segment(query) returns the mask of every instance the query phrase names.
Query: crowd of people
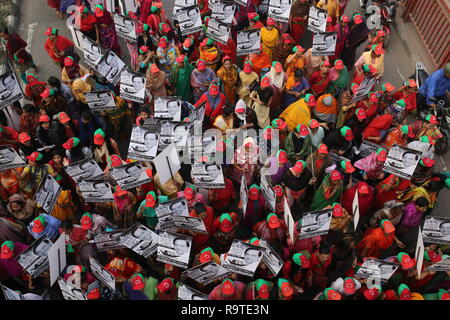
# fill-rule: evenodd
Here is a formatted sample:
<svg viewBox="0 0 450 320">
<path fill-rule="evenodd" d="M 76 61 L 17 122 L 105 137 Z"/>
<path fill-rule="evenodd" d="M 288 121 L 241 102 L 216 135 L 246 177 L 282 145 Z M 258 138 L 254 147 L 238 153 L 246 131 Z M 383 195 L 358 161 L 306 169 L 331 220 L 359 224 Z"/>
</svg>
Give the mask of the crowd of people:
<svg viewBox="0 0 450 320">
<path fill-rule="evenodd" d="M 425 271 L 428 267 L 449 257 L 450 249 L 446 244 L 426 243 L 420 275 L 417 270 L 415 254 L 419 228 L 436 205 L 438 194 L 450 188 L 450 173 L 435 170 L 434 145 L 442 137 L 436 116 L 432 112 L 422 121 L 417 116 L 417 109 L 436 108 L 436 98 L 450 95 L 450 63 L 432 73 L 419 89 L 415 80 L 393 84 L 383 81 L 385 58 L 385 31 L 367 28 L 366 17 L 359 13 L 344 15 L 348 0 L 294 0 L 288 23 L 280 23 L 267 15 L 267 1 L 249 0 L 246 6 L 236 5 L 229 41 L 225 44 L 206 37 L 211 11 L 206 0 L 197 0 L 203 23 L 203 31 L 185 36 L 181 34 L 176 18 L 169 20 L 162 1 L 138 0 L 138 12 L 117 12 L 134 19 L 138 40 L 119 41 L 111 14 L 102 4 L 90 5 L 92 1 L 48 0 L 48 4 L 62 18 L 67 18 L 66 8 L 77 4 L 78 29 L 105 50 L 110 50 L 125 60 L 129 55 L 128 69 L 146 75 L 146 101 L 141 104 L 120 97 L 119 86 L 110 83 L 95 70 L 86 66 L 73 41 L 61 35 L 56 27 L 48 26 L 44 47 L 49 57 L 61 71 L 44 80 L 39 76 L 38 63 L 26 49 L 27 43 L 16 33 L 3 29 L 0 36 L 6 43 L 7 54 L 25 87 L 26 104 L 16 102 L 12 107 L 20 116 L 17 124 L 9 126 L 5 115 L 0 116 L 0 145 L 10 145 L 27 161 L 24 167 L 0 171 L 0 280 L 3 285 L 23 293 L 41 293 L 47 289 L 53 299 L 63 299 L 57 283 L 50 287 L 48 268 L 33 278 L 15 259 L 37 239 L 46 235 L 53 242 L 64 234 L 68 265 L 60 275 L 68 281 L 76 274 L 88 299 L 177 300 L 184 268 L 159 262 L 154 254 L 145 258 L 127 247 L 100 251 L 93 240 L 96 234 L 130 228 L 136 221 L 157 233 L 161 232 L 155 207 L 173 199 L 186 198 L 190 217 L 202 218 L 207 234 L 177 228 L 176 233 L 192 237 L 189 260 L 188 269 L 210 261 L 222 266 L 235 239 L 257 246 L 264 239 L 284 262 L 281 270 L 274 275 L 262 259 L 252 277 L 233 272 L 206 285 L 191 280 L 189 286 L 215 300 L 450 300 L 450 271 Z M 141 161 L 151 182 L 126 190 L 121 189 L 110 175 L 112 168 L 137 161 L 126 157 L 132 126 L 143 126 L 146 120 L 153 117 L 155 98 L 177 96 L 194 108 L 205 107 L 203 130 L 217 128 L 217 152 L 233 150 L 233 162 L 220 165 L 224 178 L 224 188 L 196 188 L 191 173 L 191 164 L 184 164 L 164 184 L 152 161 Z M 64 170 L 69 164 L 91 158 L 98 164 L 113 187 L 114 202 L 85 202 L 77 182 Z M 329 56 L 315 56 L 311 48 L 304 48 L 299 44 L 312 34 L 307 29 L 310 6 L 326 9 L 328 17 L 326 31 L 338 34 L 335 53 Z M 421 151 L 422 156 L 409 180 L 384 170 L 389 150 L 395 145 Z M 332 215 L 328 233 L 300 239 L 304 213 L 331 208 Z M 371 258 L 397 263 L 399 267 L 388 280 L 374 284 L 357 274 L 364 262 Z M 53 176 L 62 189 L 51 212 L 45 212 L 34 196 L 40 184 L 47 175 Z M 236 32 L 260 28 L 261 51 L 243 56 L 236 52 Z M 111 90 L 117 107 L 112 110 L 92 112 L 84 94 L 99 90 Z M 115 292 L 104 286 L 91 288 L 94 281 L 89 257 L 96 258 L 115 278 Z M 247 137 L 241 146 L 226 134 L 231 131 L 237 134 L 252 129 L 262 132 L 259 137 Z M 262 189 L 263 174 L 273 188 L 276 200 L 273 208 Z M 369 78 L 376 79 L 369 93 L 355 101 L 359 86 Z M 292 236 L 285 221 L 285 202 L 296 222 Z M 244 208 L 240 190 L 242 180 L 248 185 L 248 200 Z M 368 142 L 377 147 L 368 154 L 361 155 L 360 146 Z M 271 147 L 267 161 L 259 161 L 262 146 Z M 358 198 L 358 223 L 354 223 L 354 196 Z M 181 121 L 188 121 L 190 109 L 183 105 Z M 362 46 L 364 50 L 359 58 L 356 51 Z"/>
</svg>

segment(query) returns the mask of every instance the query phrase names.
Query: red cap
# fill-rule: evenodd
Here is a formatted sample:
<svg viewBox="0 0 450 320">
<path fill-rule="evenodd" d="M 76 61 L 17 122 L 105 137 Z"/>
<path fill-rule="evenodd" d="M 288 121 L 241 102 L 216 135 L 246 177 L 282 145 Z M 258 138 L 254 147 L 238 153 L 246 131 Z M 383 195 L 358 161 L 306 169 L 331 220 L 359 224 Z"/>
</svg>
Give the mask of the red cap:
<svg viewBox="0 0 450 320">
<path fill-rule="evenodd" d="M 312 107 L 316 106 L 316 100 L 314 95 L 310 94 L 306 94 L 304 99 L 305 99 L 306 103 L 307 101 L 308 106 L 312 106 Z"/>
<path fill-rule="evenodd" d="M 166 278 L 158 285 L 157 286 L 158 291 L 161 292 L 165 293 L 166 292 L 172 288 L 173 288 L 174 284 L 174 282 L 172 278 Z"/>
<path fill-rule="evenodd" d="M 353 19 L 355 23 L 355 24 L 359 24 L 363 23 L 363 20 L 361 15 L 357 14 L 358 15 L 355 15 Z"/>
<path fill-rule="evenodd" d="M 367 194 L 365 195 L 369 194 L 369 188 L 368 184 L 364 182 L 360 182 L 359 184 L 358 182 L 358 193 L 361 194 Z"/>
<path fill-rule="evenodd" d="M 44 219 L 43 216 L 39 216 L 39 217 L 33 220 L 32 224 L 33 224 L 32 228 L 32 232 L 36 233 L 40 233 L 44 231 L 45 227 L 44 223 L 43 222 Z"/>
<path fill-rule="evenodd" d="M 184 62 L 185 56 L 186 55 L 180 55 L 176 58 L 176 62 L 179 63 L 180 63 Z"/>
<path fill-rule="evenodd" d="M 360 108 L 356 110 L 356 115 L 359 120 L 363 120 L 366 119 L 366 114 L 364 110 L 365 109 Z"/>
<path fill-rule="evenodd" d="M 252 200 L 257 200 L 259 199 L 259 195 L 260 189 L 257 185 L 253 184 L 249 189 L 249 199 Z"/>
<path fill-rule="evenodd" d="M 336 70 L 343 70 L 344 68 L 344 64 L 342 60 L 339 59 L 334 62 L 334 66 Z"/>
<path fill-rule="evenodd" d="M 299 124 L 296 128 L 296 131 L 303 137 L 305 137 L 309 135 L 309 131 L 307 126 L 303 124 Z"/>
<path fill-rule="evenodd" d="M 275 71 L 275 72 L 279 73 L 283 71 L 283 67 L 281 63 L 279 62 L 274 62 L 273 64 Z"/>
<path fill-rule="evenodd" d="M 261 81 L 261 87 L 269 87 L 270 85 L 270 78 L 269 80 L 268 76 L 266 76 L 262 78 Z"/>
<path fill-rule="evenodd" d="M 155 74 L 159 72 L 160 72 L 160 70 L 156 64 L 154 64 L 156 63 L 152 64 L 150 68 L 151 72 L 151 73 Z"/>
<path fill-rule="evenodd" d="M 66 112 L 60 112 L 59 115 L 59 119 L 60 123 L 64 124 L 65 123 L 69 122 L 70 120 L 70 118 Z"/>
<path fill-rule="evenodd" d="M 73 65 L 74 61 L 72 57 L 68 56 L 65 58 L 64 59 L 64 66 L 69 66 Z"/>
<path fill-rule="evenodd" d="M 421 159 L 420 163 L 424 166 L 429 168 L 434 166 L 435 162 L 434 160 L 426 157 L 425 157 Z"/>
<path fill-rule="evenodd" d="M 432 124 L 438 124 L 439 122 L 436 116 L 434 115 L 428 115 L 427 117 L 427 121 Z"/>
<path fill-rule="evenodd" d="M 330 177 L 331 181 L 337 181 L 342 179 L 342 177 L 339 171 L 335 170 L 333 170 L 332 172 L 331 170 Z"/>
<path fill-rule="evenodd" d="M 283 195 L 283 189 L 281 185 L 277 185 L 272 189 L 274 189 L 276 197 L 282 197 Z"/>
<path fill-rule="evenodd" d="M 160 27 L 161 31 L 165 33 L 171 32 L 170 31 L 171 29 L 169 25 L 165 23 L 162 23 Z"/>
<path fill-rule="evenodd" d="M 332 22 L 332 19 L 330 15 L 327 16 L 327 21 L 325 22 L 330 23 Z"/>
<path fill-rule="evenodd" d="M 219 228 L 221 232 L 227 233 L 233 230 L 233 225 L 231 216 L 228 214 L 225 215 L 227 216 L 222 215 L 220 220 L 220 226 Z"/>
<path fill-rule="evenodd" d="M 364 297 L 368 300 L 373 300 L 377 299 L 380 294 L 380 292 L 378 288 L 376 287 L 371 287 L 373 288 L 368 288 L 365 290 L 363 292 Z"/>
<path fill-rule="evenodd" d="M 292 296 L 294 292 L 292 287 L 291 284 L 287 281 L 283 281 L 280 288 L 281 292 L 281 293 L 284 297 L 288 297 Z"/>
<path fill-rule="evenodd" d="M 354 279 L 350 277 L 348 277 L 344 279 L 343 290 L 347 295 L 351 295 L 355 293 L 356 291 L 356 284 Z"/>
<path fill-rule="evenodd" d="M 186 187 L 184 191 L 184 195 L 187 200 L 190 200 L 194 198 L 195 192 L 193 188 L 191 187 Z"/>
<path fill-rule="evenodd" d="M 102 17 L 104 14 L 103 10 L 100 7 L 96 6 L 94 12 L 96 17 Z"/>
<path fill-rule="evenodd" d="M 417 87 L 417 84 L 415 80 L 411 79 L 407 82 L 408 87 L 415 88 L 413 87 Z"/>
<path fill-rule="evenodd" d="M 209 262 L 213 260 L 213 252 L 211 248 L 207 248 L 203 250 L 202 250 L 199 256 L 199 261 L 200 263 L 204 263 Z"/>
<path fill-rule="evenodd" d="M 101 295 L 100 292 L 100 288 L 98 287 L 96 287 L 92 289 L 87 293 L 87 299 L 90 300 L 95 300 L 100 299 Z"/>
<path fill-rule="evenodd" d="M 274 229 L 280 227 L 280 223 L 279 219 L 276 214 L 272 213 L 267 216 L 266 220 L 268 224 L 269 228 Z"/>
<path fill-rule="evenodd" d="M 19 134 L 19 141 L 20 143 L 24 143 L 31 140 L 31 137 L 27 134 L 29 133 L 23 132 Z"/>
<path fill-rule="evenodd" d="M 374 103 L 378 102 L 378 98 L 376 93 L 374 92 L 373 92 L 369 94 L 369 101 L 372 102 L 376 102 Z"/>
<path fill-rule="evenodd" d="M 102 145 L 104 141 L 104 136 L 100 135 L 102 134 L 97 134 L 95 135 L 94 136 L 94 144 L 98 145 Z"/>
<path fill-rule="evenodd" d="M 318 152 L 322 154 L 328 154 L 328 149 L 327 145 L 322 143 L 322 145 L 321 143 L 318 147 Z"/>
<path fill-rule="evenodd" d="M 320 125 L 318 121 L 314 119 L 311 119 L 309 123 L 309 127 L 313 129 L 313 128 L 317 128 L 321 126 Z"/>
<path fill-rule="evenodd" d="M 228 279 L 225 279 L 222 283 L 222 289 L 221 287 L 222 294 L 226 295 L 230 295 L 234 294 L 235 290 L 234 284 L 232 280 Z"/>
<path fill-rule="evenodd" d="M 329 61 L 327 60 L 323 61 L 322 61 L 320 65 L 323 66 L 327 67 L 331 67 L 331 65 Z"/>
<path fill-rule="evenodd" d="M 271 25 L 271 26 L 275 25 L 276 22 L 275 21 L 273 18 L 269 17 L 268 19 L 267 17 L 266 23 L 267 25 Z"/>
<path fill-rule="evenodd" d="M 201 71 L 206 69 L 206 64 L 204 60 L 203 59 L 199 59 L 197 62 L 197 68 L 200 72 Z"/>
<path fill-rule="evenodd" d="M 50 122 L 50 119 L 48 115 L 44 114 L 42 114 L 39 118 L 39 123 L 44 122 Z"/>
<path fill-rule="evenodd" d="M 163 37 L 160 38 L 158 43 L 158 47 L 165 48 L 167 47 L 167 38 L 163 36 Z"/>
<path fill-rule="evenodd" d="M 145 286 L 144 278 L 141 274 L 137 274 L 133 276 L 131 280 L 132 285 L 132 289 L 135 290 L 142 290 Z"/>
<path fill-rule="evenodd" d="M 28 156 L 26 156 L 27 159 L 33 162 L 36 162 L 39 157 L 43 158 L 42 157 L 42 155 L 38 152 L 36 151 L 32 153 Z"/>
<path fill-rule="evenodd" d="M 210 94 L 215 96 L 216 95 L 219 93 L 219 89 L 218 85 L 214 84 L 211 84 L 209 88 L 209 92 Z"/>
<path fill-rule="evenodd" d="M 82 229 L 88 230 L 92 229 L 93 223 L 91 216 L 87 214 L 83 215 L 80 221 L 80 222 Z"/>
<path fill-rule="evenodd" d="M 51 94 L 52 96 L 52 89 L 48 88 L 47 88 L 39 95 L 43 98 L 46 98 L 50 96 Z"/>
<path fill-rule="evenodd" d="M 284 164 L 288 162 L 288 158 L 287 153 L 283 150 L 280 149 L 278 152 L 277 159 L 280 164 Z"/>
<path fill-rule="evenodd" d="M 333 211 L 332 213 L 334 217 L 339 217 L 343 216 L 343 210 L 342 206 L 338 203 L 334 203 L 333 206 Z"/>
<path fill-rule="evenodd" d="M 147 193 L 146 198 L 145 206 L 153 208 L 155 206 L 156 200 L 156 195 L 154 191 L 151 191 Z"/>
<path fill-rule="evenodd" d="M 250 63 L 244 63 L 243 70 L 244 72 L 248 74 L 252 72 L 253 71 L 252 64 Z"/>
<path fill-rule="evenodd" d="M 376 153 L 377 153 L 377 157 L 376 157 L 378 161 L 382 162 L 386 161 L 387 157 L 387 151 L 385 149 L 379 148 Z"/>
<path fill-rule="evenodd" d="M 350 22 L 350 18 L 349 20 L 348 16 L 344 15 L 341 16 L 341 21 L 346 22 Z"/>
<path fill-rule="evenodd" d="M 299 160 L 294 164 L 293 169 L 296 173 L 301 173 L 306 166 L 306 164 L 303 160 Z"/>
<path fill-rule="evenodd" d="M 380 55 L 384 53 L 384 51 L 381 45 L 374 45 L 373 44 L 372 49 L 375 53 L 375 54 Z"/>
<path fill-rule="evenodd" d="M 119 196 L 123 196 L 129 193 L 127 192 L 129 191 L 123 190 L 118 184 L 115 188 L 115 192 L 114 192 L 117 196 L 121 197 Z"/>
<path fill-rule="evenodd" d="M 3 259 L 9 259 L 13 257 L 14 255 L 14 243 L 11 241 L 6 241 L 2 244 L 1 249 L 1 253 L 0 258 Z"/>
</svg>

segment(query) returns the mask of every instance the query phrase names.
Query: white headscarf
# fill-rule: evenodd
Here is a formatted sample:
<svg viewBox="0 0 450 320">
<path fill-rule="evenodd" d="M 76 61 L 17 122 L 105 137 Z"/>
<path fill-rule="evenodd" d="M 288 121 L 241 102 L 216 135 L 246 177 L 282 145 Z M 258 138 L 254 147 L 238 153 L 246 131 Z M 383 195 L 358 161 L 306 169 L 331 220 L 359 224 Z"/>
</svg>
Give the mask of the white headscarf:
<svg viewBox="0 0 450 320">
<path fill-rule="evenodd" d="M 270 78 L 272 85 L 279 89 L 281 89 L 283 86 L 285 78 L 285 73 L 283 70 L 281 73 L 277 74 L 274 68 L 275 67 L 271 67 L 269 73 L 268 72 L 268 77 Z"/>
</svg>

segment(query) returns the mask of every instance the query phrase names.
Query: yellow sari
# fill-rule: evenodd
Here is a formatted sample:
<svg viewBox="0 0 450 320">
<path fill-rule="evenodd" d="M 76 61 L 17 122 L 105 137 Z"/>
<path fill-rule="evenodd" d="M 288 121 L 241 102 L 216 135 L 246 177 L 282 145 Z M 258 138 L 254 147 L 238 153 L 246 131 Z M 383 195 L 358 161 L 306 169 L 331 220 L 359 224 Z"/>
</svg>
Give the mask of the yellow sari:
<svg viewBox="0 0 450 320">
<path fill-rule="evenodd" d="M 290 131 L 295 129 L 298 124 L 303 124 L 308 125 L 311 118 L 310 112 L 309 108 L 304 99 L 299 99 L 286 108 L 280 115 L 279 117 L 284 119 Z"/>
<path fill-rule="evenodd" d="M 265 28 L 261 28 L 261 38 L 263 51 L 266 52 L 269 56 L 271 60 L 272 58 L 272 52 L 274 48 L 278 41 L 279 35 L 279 31 L 275 28 L 271 29 L 273 30 L 268 30 L 268 29 L 264 27 Z"/>
<path fill-rule="evenodd" d="M 295 82 L 295 75 L 294 77 L 295 70 L 299 69 L 303 69 L 305 65 L 303 57 L 296 57 L 289 63 L 286 62 L 285 66 L 286 68 L 286 73 L 287 77 L 286 88 L 288 90 L 292 88 Z M 291 57 L 295 55 L 295 53 L 288 56 L 287 60 L 291 59 Z"/>
</svg>

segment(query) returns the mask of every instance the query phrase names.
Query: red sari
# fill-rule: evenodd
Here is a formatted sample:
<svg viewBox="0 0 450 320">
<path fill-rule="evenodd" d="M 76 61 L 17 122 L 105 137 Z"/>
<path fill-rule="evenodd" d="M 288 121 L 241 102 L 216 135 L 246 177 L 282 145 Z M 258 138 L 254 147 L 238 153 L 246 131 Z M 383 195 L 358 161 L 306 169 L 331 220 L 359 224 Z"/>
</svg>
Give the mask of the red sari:
<svg viewBox="0 0 450 320">
<path fill-rule="evenodd" d="M 387 202 L 391 200 L 397 200 L 397 194 L 404 190 L 408 188 L 410 181 L 408 180 L 401 179 L 391 173 L 390 175 L 380 182 L 376 186 L 375 209 L 376 210 L 382 207 Z"/>
<path fill-rule="evenodd" d="M 389 234 L 385 234 L 382 228 L 378 226 L 378 228 L 368 230 L 363 238 L 356 247 L 360 254 L 362 253 L 364 249 L 368 248 L 366 256 L 378 258 L 383 251 L 387 249 L 393 244 L 394 240 L 395 233 L 393 232 Z"/>
<path fill-rule="evenodd" d="M 320 95 L 325 92 L 331 80 L 331 78 L 330 73 L 328 73 L 324 76 L 321 75 L 321 70 L 314 72 L 311 76 L 309 80 L 312 91 L 313 89 L 314 95 Z"/>
<path fill-rule="evenodd" d="M 210 125 L 212 125 L 217 116 L 221 115 L 223 112 L 223 107 L 225 106 L 226 100 L 226 96 L 220 92 L 219 95 L 214 98 L 208 93 L 210 92 L 205 92 L 195 104 L 195 107 L 199 107 L 201 104 L 205 102 L 205 115 L 209 117 L 210 119 Z"/>
<path fill-rule="evenodd" d="M 369 212 L 372 207 L 373 202 L 374 198 L 374 192 L 372 187 L 369 187 L 369 194 L 365 195 L 358 193 L 358 197 L 359 211 L 361 217 L 365 216 Z M 341 203 L 343 207 L 347 210 L 348 213 L 354 216 L 354 212 L 352 210 L 352 205 L 356 192 L 358 188 L 364 182 L 359 182 L 349 189 L 344 191 Z"/>
<path fill-rule="evenodd" d="M 217 42 L 217 46 L 223 53 L 222 57 L 226 56 L 227 55 L 231 57 L 231 60 L 235 65 L 236 61 L 237 54 L 236 51 L 236 45 L 233 39 L 230 37 L 226 45 L 223 44 L 219 42 Z"/>
</svg>

